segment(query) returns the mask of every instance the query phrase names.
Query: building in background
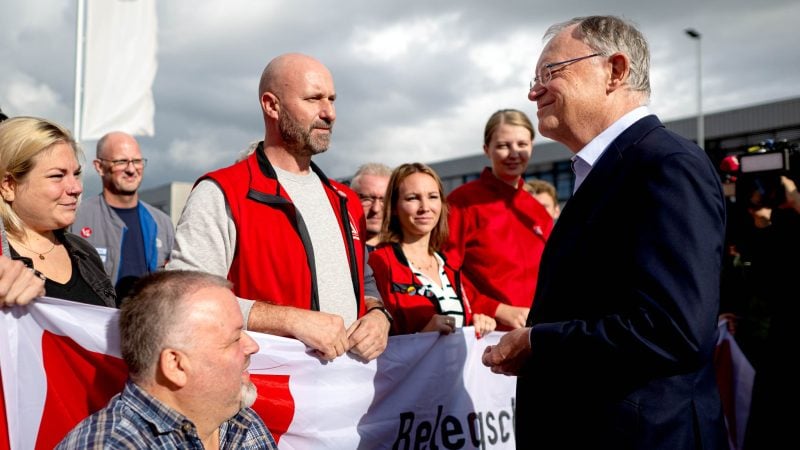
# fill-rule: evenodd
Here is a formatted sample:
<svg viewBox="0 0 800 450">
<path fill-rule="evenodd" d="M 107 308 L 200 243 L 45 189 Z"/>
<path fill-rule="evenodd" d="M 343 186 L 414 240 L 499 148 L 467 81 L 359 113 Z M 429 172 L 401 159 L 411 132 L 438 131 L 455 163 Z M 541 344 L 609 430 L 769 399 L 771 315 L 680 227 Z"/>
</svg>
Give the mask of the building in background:
<svg viewBox="0 0 800 450">
<path fill-rule="evenodd" d="M 800 97 L 704 115 L 705 127 L 705 149 L 717 166 L 727 156 L 745 153 L 747 149 L 769 139 L 776 141 L 800 142 Z M 573 192 L 574 176 L 570 166 L 570 158 L 573 154 L 564 146 L 553 141 L 540 142 L 538 137 L 534 144 L 534 153 L 525 176 L 526 180 L 537 178 L 551 182 L 557 189 L 559 201 L 563 205 Z M 436 162 L 427 162 L 441 178 L 445 189 L 448 193 L 460 185 L 477 178 L 489 163 L 483 152 L 471 156 Z M 174 182 L 139 192 L 141 199 L 161 209 L 171 216 L 175 225 L 178 220 L 193 183 Z M 696 116 L 665 122 L 667 128 L 690 139 L 696 139 Z M 346 177 L 339 180 L 348 184 L 351 177 Z"/>
<path fill-rule="evenodd" d="M 704 115 L 705 131 L 705 149 L 717 167 L 725 156 L 745 153 L 747 149 L 769 139 L 776 141 L 785 140 L 792 142 L 800 142 L 800 97 Z M 551 182 L 557 189 L 559 201 L 562 205 L 571 195 L 573 191 L 574 176 L 570 166 L 571 151 L 559 143 L 549 141 L 541 143 L 538 136 L 534 143 L 534 152 L 525 175 L 526 180 L 537 178 Z M 428 163 L 441 177 L 446 191 L 449 192 L 464 183 L 478 178 L 482 170 L 489 163 L 484 153 L 471 156 L 438 162 Z M 697 124 L 697 117 L 690 117 L 664 123 L 667 128 L 689 139 L 696 140 Z"/>
</svg>

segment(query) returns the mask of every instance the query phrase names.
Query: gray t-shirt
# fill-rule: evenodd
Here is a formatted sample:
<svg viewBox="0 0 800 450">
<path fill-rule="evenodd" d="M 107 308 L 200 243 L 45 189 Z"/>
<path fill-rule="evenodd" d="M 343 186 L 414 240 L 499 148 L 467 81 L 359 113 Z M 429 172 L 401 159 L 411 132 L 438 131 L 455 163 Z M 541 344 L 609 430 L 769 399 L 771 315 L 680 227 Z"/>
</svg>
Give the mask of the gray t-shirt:
<svg viewBox="0 0 800 450">
<path fill-rule="evenodd" d="M 209 179 L 204 179 L 195 186 L 188 198 L 177 227 L 174 246 L 169 262 L 166 267 L 169 270 L 200 270 L 226 277 L 233 261 L 236 249 L 237 231 L 223 192 L 217 183 Z M 364 255 L 364 296 L 380 299 L 370 265 L 366 264 L 367 256 L 365 248 Z M 254 300 L 239 298 L 239 304 L 244 318 L 245 324 L 249 323 L 249 316 Z M 350 280 L 349 267 L 345 258 L 343 269 L 348 270 L 347 277 L 339 281 L 348 283 L 348 289 L 353 290 Z M 320 290 L 320 297 L 325 300 L 328 296 Z M 303 213 L 304 221 L 313 220 Z M 341 233 L 335 241 L 342 242 Z M 325 204 L 330 207 L 330 203 L 325 197 Z M 344 319 L 347 326 L 351 323 Z M 351 304 L 355 312 L 355 303 Z M 317 271 L 322 266 L 317 265 Z"/>
<path fill-rule="evenodd" d="M 312 170 L 306 175 L 296 174 L 274 167 L 278 180 L 289 195 L 303 219 L 309 234 L 312 246 L 319 294 L 320 311 L 341 315 L 347 328 L 357 319 L 357 303 L 355 298 L 347 253 L 342 237 L 341 228 L 319 178 Z"/>
</svg>

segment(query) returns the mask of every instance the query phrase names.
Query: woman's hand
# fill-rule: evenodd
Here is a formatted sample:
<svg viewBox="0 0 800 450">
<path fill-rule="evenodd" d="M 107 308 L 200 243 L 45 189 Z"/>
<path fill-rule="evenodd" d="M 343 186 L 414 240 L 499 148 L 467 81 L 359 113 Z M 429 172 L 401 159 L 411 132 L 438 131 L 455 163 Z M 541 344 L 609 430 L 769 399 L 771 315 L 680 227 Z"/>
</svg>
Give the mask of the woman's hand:
<svg viewBox="0 0 800 450">
<path fill-rule="evenodd" d="M 422 332 L 433 331 L 437 331 L 442 334 L 445 335 L 452 333 L 456 327 L 455 323 L 455 319 L 449 316 L 445 315 L 438 314 L 434 314 L 431 318 L 426 326 L 421 330 Z"/>
<path fill-rule="evenodd" d="M 495 319 L 489 316 L 482 314 L 474 314 L 472 318 L 473 326 L 475 330 L 476 337 L 479 339 L 481 338 L 490 332 L 496 330 L 497 323 Z"/>
<path fill-rule="evenodd" d="M 4 256 L 0 256 L 0 306 L 5 306 L 24 305 L 30 303 L 34 298 L 45 295 L 44 282 L 44 278 L 40 273 L 30 269 L 24 265 L 21 261 L 16 261 Z"/>
<path fill-rule="evenodd" d="M 516 307 L 505 304 L 500 304 L 497 308 L 495 314 L 495 318 L 499 323 L 510 327 L 513 329 L 520 328 L 525 326 L 530 308 Z"/>
</svg>

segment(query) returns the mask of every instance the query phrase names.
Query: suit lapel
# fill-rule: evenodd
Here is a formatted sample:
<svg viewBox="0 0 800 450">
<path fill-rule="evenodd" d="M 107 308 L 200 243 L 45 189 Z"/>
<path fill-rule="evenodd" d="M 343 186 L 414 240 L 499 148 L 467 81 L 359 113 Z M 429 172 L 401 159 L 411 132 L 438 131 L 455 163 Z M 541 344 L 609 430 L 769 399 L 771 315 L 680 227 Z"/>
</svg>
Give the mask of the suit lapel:
<svg viewBox="0 0 800 450">
<path fill-rule="evenodd" d="M 581 249 L 582 237 L 600 212 L 604 211 L 607 203 L 630 197 L 629 193 L 621 192 L 629 169 L 625 163 L 626 152 L 636 151 L 636 145 L 653 130 L 664 126 L 656 116 L 650 115 L 637 121 L 610 143 L 606 151 L 602 154 L 577 192 L 568 200 L 546 244 L 542 259 L 537 289 L 537 293 L 548 291 L 548 280 L 553 279 L 549 274 L 553 271 L 568 270 L 578 270 L 574 267 L 568 268 L 561 267 L 561 259 L 576 261 L 570 256 Z"/>
</svg>

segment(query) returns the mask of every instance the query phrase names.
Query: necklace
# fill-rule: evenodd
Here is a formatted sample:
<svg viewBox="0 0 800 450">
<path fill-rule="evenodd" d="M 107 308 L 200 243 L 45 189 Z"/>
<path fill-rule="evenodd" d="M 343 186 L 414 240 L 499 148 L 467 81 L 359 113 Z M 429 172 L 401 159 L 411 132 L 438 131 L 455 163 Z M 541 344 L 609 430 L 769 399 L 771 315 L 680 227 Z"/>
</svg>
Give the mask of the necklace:
<svg viewBox="0 0 800 450">
<path fill-rule="evenodd" d="M 424 272 L 429 272 L 434 268 L 438 268 L 438 262 L 435 256 L 431 255 L 428 255 L 429 257 L 427 265 L 418 264 L 413 260 L 409 258 L 408 261 L 413 265 L 419 269 Z"/>
<path fill-rule="evenodd" d="M 44 252 L 38 252 L 24 245 L 21 241 L 17 241 L 17 243 L 25 249 L 33 253 L 37 254 L 39 259 L 42 260 L 46 260 L 45 255 L 46 255 L 53 251 L 56 245 L 55 243 L 50 243 L 52 244 L 51 248 Z"/>
</svg>

